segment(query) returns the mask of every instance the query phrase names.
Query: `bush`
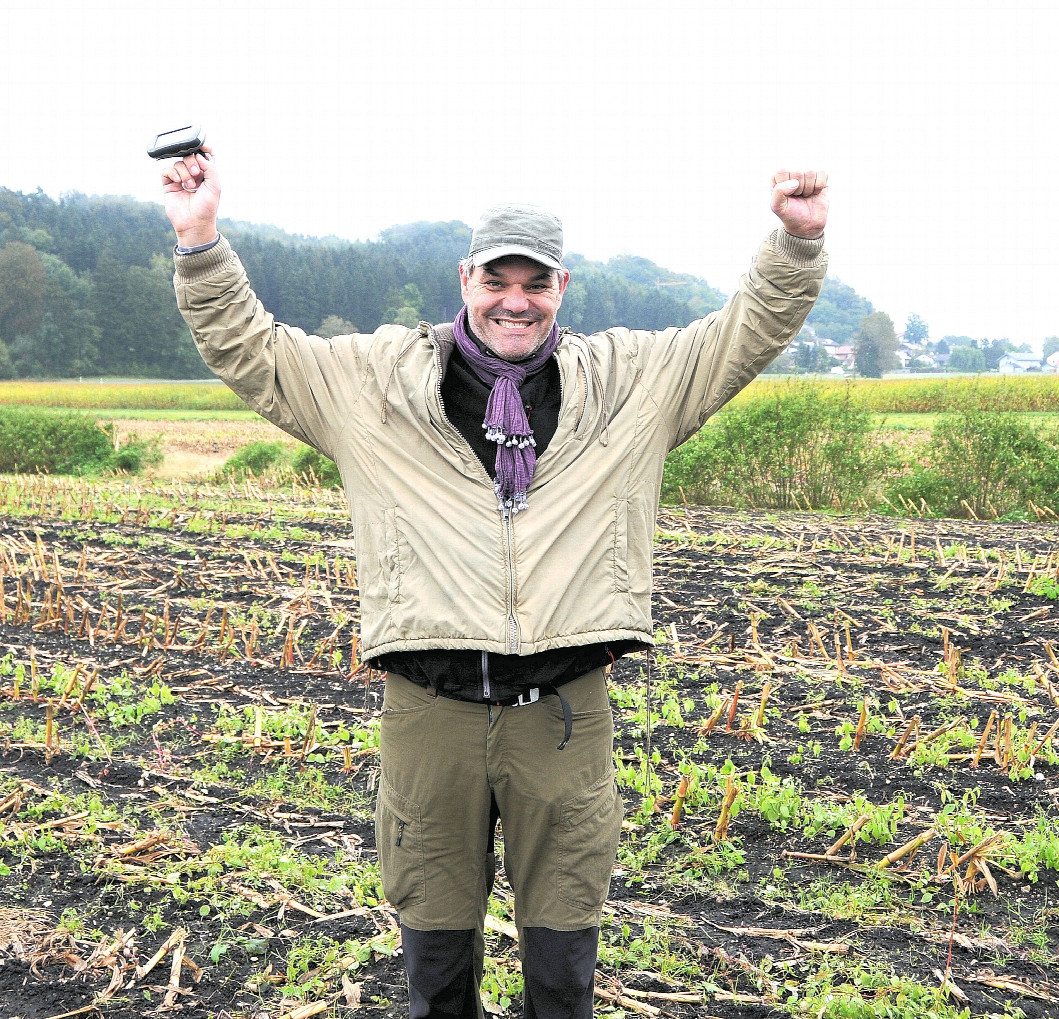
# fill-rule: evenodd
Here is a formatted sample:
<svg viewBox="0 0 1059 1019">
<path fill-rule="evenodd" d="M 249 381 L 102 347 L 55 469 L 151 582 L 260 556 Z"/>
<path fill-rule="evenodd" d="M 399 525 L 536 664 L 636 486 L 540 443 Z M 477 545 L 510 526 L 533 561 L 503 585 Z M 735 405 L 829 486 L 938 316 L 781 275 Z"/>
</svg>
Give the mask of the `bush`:
<svg viewBox="0 0 1059 1019">
<path fill-rule="evenodd" d="M 663 498 L 670 502 L 680 498 L 680 489 L 690 502 L 713 502 L 754 507 L 799 508 L 839 507 L 873 498 L 881 477 L 893 461 L 892 453 L 873 431 L 870 412 L 852 403 L 849 386 L 840 392 L 829 392 L 805 383 L 788 383 L 763 398 L 728 407 L 690 441 L 668 456 L 663 478 Z"/>
<path fill-rule="evenodd" d="M 888 496 L 895 501 L 906 500 L 914 504 L 924 503 L 934 515 L 991 518 L 1026 510 L 1030 501 L 1054 509 L 1059 489 L 1059 435 L 1052 433 L 1042 435 L 1013 414 L 984 409 L 970 401 L 958 412 L 939 418 L 922 452 L 921 462 L 905 477 L 891 486 Z"/>
<path fill-rule="evenodd" d="M 108 471 L 137 472 L 161 459 L 157 446 L 134 438 L 119 450 L 115 449 L 114 424 L 97 422 L 91 415 L 75 411 L 60 411 L 29 407 L 9 406 L 0 408 L 0 473 L 96 474 Z"/>
<path fill-rule="evenodd" d="M 218 471 L 218 478 L 226 480 L 242 480 L 268 476 L 277 481 L 288 481 L 293 477 L 302 482 L 323 487 L 340 488 L 342 484 L 336 463 L 307 445 L 300 444 L 293 454 L 287 444 L 281 441 L 254 441 L 239 449 Z"/>
<path fill-rule="evenodd" d="M 297 478 L 308 484 L 331 488 L 342 488 L 342 483 L 337 464 L 332 460 L 316 450 L 308 446 L 302 446 L 293 456 L 291 466 Z"/>
<path fill-rule="evenodd" d="M 140 439 L 136 436 L 132 436 L 114 453 L 111 465 L 113 469 L 130 474 L 138 474 L 150 467 L 156 466 L 162 462 L 164 455 L 159 447 L 157 438 L 149 441 Z"/>
<path fill-rule="evenodd" d="M 222 479 L 241 480 L 261 476 L 267 473 L 279 474 L 289 467 L 289 455 L 286 445 L 279 441 L 270 442 L 262 441 L 255 441 L 244 446 L 225 462 L 217 473 Z"/>
</svg>

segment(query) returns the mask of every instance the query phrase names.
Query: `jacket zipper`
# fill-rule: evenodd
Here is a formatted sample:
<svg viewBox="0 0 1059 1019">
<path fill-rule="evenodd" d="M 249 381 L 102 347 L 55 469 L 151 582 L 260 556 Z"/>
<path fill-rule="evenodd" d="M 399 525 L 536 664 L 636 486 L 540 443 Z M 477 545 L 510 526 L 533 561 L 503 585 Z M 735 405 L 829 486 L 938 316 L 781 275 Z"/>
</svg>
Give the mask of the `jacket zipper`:
<svg viewBox="0 0 1059 1019">
<path fill-rule="evenodd" d="M 508 578 L 507 604 L 508 616 L 508 654 L 517 654 L 519 650 L 519 641 L 518 626 L 515 616 L 515 584 L 513 542 L 513 522 L 511 514 L 505 513 L 503 517 L 504 523 L 504 538 Z"/>
<path fill-rule="evenodd" d="M 507 597 L 507 654 L 517 654 L 520 646 L 518 624 L 515 615 L 515 589 L 513 543 L 513 527 L 511 515 L 502 513 L 504 531 L 503 536 L 508 580 Z M 442 368 L 440 346 L 436 338 L 432 336 L 436 374 L 436 396 L 441 413 L 446 422 L 468 448 L 488 480 L 490 475 L 478 456 L 447 417 L 441 392 Z M 490 681 L 488 665 L 488 652 L 482 651 L 482 667 L 483 699 L 489 699 L 490 691 Z M 553 354 L 559 367 L 560 397 L 560 413 L 562 406 L 564 390 L 561 367 L 557 355 Z"/>
<path fill-rule="evenodd" d="M 517 655 L 519 648 L 519 626 L 515 619 L 515 555 L 511 548 L 511 519 L 502 515 L 504 530 L 503 537 L 505 558 L 507 569 L 507 651 L 509 655 Z M 445 413 L 445 402 L 442 398 L 442 348 L 435 337 L 431 337 L 434 347 L 434 367 L 436 371 L 434 390 L 437 397 L 437 406 L 441 411 L 446 423 L 469 450 L 474 460 L 481 468 L 486 481 L 491 482 L 488 471 L 478 455 L 456 427 L 449 420 L 449 415 Z M 482 651 L 482 695 L 485 700 L 489 700 L 489 666 L 488 651 Z M 560 401 L 562 390 L 562 372 L 559 376 Z"/>
</svg>

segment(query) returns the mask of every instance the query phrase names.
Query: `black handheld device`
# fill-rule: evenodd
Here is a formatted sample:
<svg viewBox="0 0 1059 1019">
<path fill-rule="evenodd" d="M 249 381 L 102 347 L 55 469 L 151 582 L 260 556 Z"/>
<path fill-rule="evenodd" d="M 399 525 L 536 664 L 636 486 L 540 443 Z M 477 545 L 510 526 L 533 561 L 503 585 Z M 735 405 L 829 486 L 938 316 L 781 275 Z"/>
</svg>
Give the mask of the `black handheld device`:
<svg viewBox="0 0 1059 1019">
<path fill-rule="evenodd" d="M 178 158 L 200 151 L 205 141 L 205 131 L 198 125 L 189 125 L 156 135 L 148 150 L 148 155 L 154 159 Z"/>
</svg>

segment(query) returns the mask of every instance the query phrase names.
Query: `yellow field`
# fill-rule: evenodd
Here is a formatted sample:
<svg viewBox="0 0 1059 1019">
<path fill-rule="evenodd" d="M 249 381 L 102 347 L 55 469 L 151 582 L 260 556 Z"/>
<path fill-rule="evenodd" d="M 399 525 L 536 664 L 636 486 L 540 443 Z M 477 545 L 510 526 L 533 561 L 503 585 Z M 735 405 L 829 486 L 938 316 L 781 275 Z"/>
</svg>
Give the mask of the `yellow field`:
<svg viewBox="0 0 1059 1019">
<path fill-rule="evenodd" d="M 134 382 L 128 383 L 87 381 L 72 382 L 0 381 L 0 405 L 11 404 L 71 409 L 140 409 L 206 411 L 245 410 L 244 405 L 226 386 L 216 382 L 166 383 Z"/>
<path fill-rule="evenodd" d="M 946 378 L 913 376 L 896 379 L 816 379 L 807 382 L 763 376 L 755 380 L 737 399 L 755 399 L 791 385 L 809 385 L 838 393 L 848 390 L 852 401 L 875 413 L 937 413 L 957 409 L 965 400 L 990 411 L 1059 412 L 1059 375 L 984 375 Z"/>
</svg>

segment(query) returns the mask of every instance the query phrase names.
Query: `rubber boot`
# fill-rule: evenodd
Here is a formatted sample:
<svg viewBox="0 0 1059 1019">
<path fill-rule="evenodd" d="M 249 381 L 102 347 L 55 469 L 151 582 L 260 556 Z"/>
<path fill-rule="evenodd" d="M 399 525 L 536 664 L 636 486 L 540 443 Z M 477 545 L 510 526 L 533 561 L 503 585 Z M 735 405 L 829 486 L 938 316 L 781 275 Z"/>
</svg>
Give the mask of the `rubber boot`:
<svg viewBox="0 0 1059 1019">
<path fill-rule="evenodd" d="M 593 927 L 575 931 L 557 931 L 541 927 L 528 927 L 521 930 L 521 942 L 524 985 L 524 1019 L 591 1019 L 593 1007 L 595 970 L 598 950 L 599 928 Z"/>
<path fill-rule="evenodd" d="M 473 930 L 418 931 L 401 925 L 403 953 L 408 980 L 409 1019 L 482 1019 L 483 1013 L 479 990 L 482 963 L 481 934 Z"/>
</svg>

